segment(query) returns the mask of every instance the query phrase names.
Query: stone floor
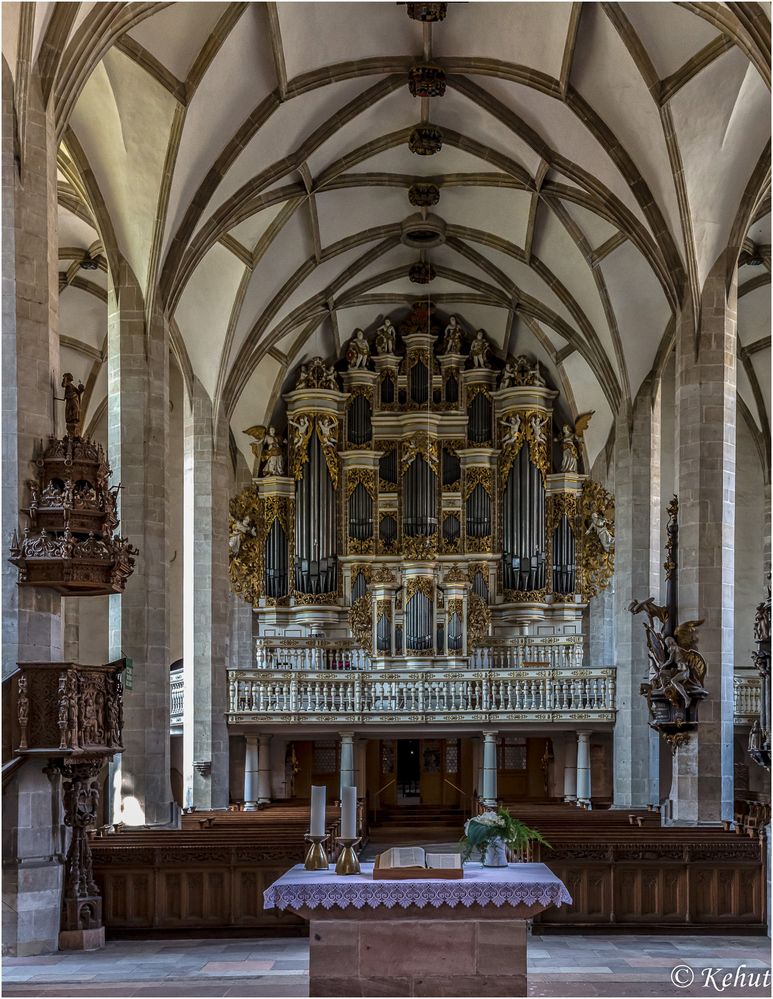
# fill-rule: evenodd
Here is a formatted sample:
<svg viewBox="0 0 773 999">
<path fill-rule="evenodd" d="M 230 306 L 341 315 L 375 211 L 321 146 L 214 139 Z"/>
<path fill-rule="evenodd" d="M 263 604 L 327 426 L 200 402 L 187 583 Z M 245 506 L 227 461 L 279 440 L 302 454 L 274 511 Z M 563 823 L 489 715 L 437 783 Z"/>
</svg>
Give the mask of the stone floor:
<svg viewBox="0 0 773 999">
<path fill-rule="evenodd" d="M 304 996 L 308 994 L 308 941 L 302 938 L 273 939 L 199 939 L 108 942 L 104 950 L 88 953 L 62 953 L 41 957 L 3 959 L 3 996 L 78 997 L 265 997 Z M 703 996 L 719 993 L 725 996 L 770 996 L 770 941 L 759 937 L 592 935 L 548 935 L 529 938 L 529 995 L 557 997 L 592 996 L 622 997 Z"/>
</svg>

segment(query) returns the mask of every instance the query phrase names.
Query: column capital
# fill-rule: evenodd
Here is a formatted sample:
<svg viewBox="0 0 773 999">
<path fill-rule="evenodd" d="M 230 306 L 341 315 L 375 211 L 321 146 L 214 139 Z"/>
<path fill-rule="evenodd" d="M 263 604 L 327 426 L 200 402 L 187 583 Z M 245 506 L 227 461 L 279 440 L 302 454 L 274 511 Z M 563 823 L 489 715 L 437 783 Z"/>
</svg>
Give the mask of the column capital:
<svg viewBox="0 0 773 999">
<path fill-rule="evenodd" d="M 482 734 L 485 740 L 492 740 L 497 738 L 499 734 L 499 730 L 492 730 L 483 730 Z"/>
</svg>

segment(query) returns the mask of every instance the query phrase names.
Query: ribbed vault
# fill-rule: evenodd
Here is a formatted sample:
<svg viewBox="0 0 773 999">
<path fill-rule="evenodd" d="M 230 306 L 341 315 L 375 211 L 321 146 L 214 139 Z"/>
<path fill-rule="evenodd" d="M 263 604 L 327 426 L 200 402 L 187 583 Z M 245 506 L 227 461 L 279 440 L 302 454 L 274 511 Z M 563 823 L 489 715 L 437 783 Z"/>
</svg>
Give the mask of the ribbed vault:
<svg viewBox="0 0 773 999">
<path fill-rule="evenodd" d="M 4 7 L 4 53 L 22 96 L 25 68 L 37 59 L 48 79 L 60 138 L 60 273 L 63 362 L 88 385 L 86 423 L 98 416 L 106 395 L 105 334 L 108 273 L 123 256 L 143 288 L 147 308 L 160 307 L 167 314 L 182 372 L 195 374 L 230 420 L 236 443 L 251 460 L 244 428 L 264 420 L 292 366 L 315 354 L 333 355 L 356 326 L 367 328 L 428 292 L 441 308 L 485 329 L 501 351 L 538 355 L 577 411 L 596 410 L 586 441 L 591 461 L 603 448 L 616 415 L 625 412 L 650 372 L 666 363 L 679 306 L 698 299 L 706 276 L 727 247 L 739 254 L 739 396 L 763 452 L 769 441 L 770 385 L 769 17 L 761 4 L 511 3 L 449 5 L 446 19 L 430 24 L 410 19 L 405 5 L 386 3 L 222 3 L 40 4 Z M 419 254 L 399 239 L 403 219 L 419 210 L 409 202 L 408 190 L 417 183 L 436 185 L 440 199 L 430 210 L 445 222 L 446 241 L 427 252 L 437 275 L 428 287 L 410 283 L 408 270 Z M 447 81 L 444 96 L 412 97 L 407 83 L 412 66 L 439 66 Z M 443 134 L 440 152 L 422 157 L 409 151 L 409 136 L 418 124 L 433 125 Z"/>
</svg>

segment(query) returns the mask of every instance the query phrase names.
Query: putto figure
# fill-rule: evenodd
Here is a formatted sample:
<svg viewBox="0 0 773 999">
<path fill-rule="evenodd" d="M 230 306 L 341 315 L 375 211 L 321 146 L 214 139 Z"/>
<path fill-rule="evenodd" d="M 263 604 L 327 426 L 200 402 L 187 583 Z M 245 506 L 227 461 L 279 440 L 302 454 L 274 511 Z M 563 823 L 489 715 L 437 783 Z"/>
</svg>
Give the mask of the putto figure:
<svg viewBox="0 0 773 999">
<path fill-rule="evenodd" d="M 499 421 L 506 428 L 502 440 L 502 446 L 507 447 L 515 444 L 521 429 L 521 418 L 517 413 Z"/>
<path fill-rule="evenodd" d="M 585 533 L 586 535 L 595 535 L 598 539 L 603 549 L 608 552 L 614 546 L 614 539 L 609 526 L 603 515 L 598 511 L 591 511 L 590 523 Z"/>
<path fill-rule="evenodd" d="M 364 335 L 363 330 L 358 328 L 354 332 L 354 334 L 349 342 L 346 353 L 346 358 L 350 369 L 366 368 L 370 357 L 370 349 Z"/>
<path fill-rule="evenodd" d="M 470 348 L 470 357 L 474 368 L 489 368 L 488 358 L 490 353 L 490 345 L 487 337 L 483 329 L 479 329 L 476 334 Z"/>
<path fill-rule="evenodd" d="M 62 378 L 61 385 L 64 390 L 64 396 L 58 399 L 65 402 L 65 420 L 67 436 L 72 437 L 79 437 L 81 428 L 81 398 L 85 390 L 83 384 L 79 382 L 77 387 L 74 383 L 73 375 L 67 371 Z"/>
</svg>

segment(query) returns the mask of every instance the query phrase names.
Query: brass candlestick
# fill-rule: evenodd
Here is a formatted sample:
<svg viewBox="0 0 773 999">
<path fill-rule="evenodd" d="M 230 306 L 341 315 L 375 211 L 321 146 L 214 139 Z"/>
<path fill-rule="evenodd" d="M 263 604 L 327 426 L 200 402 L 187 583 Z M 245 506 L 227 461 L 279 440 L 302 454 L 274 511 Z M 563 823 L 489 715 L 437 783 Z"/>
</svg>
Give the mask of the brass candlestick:
<svg viewBox="0 0 773 999">
<path fill-rule="evenodd" d="M 360 837 L 352 838 L 346 838 L 342 837 L 337 840 L 341 847 L 341 850 L 336 863 L 335 873 L 339 875 L 351 875 L 360 873 L 360 867 L 359 860 L 354 848 L 360 841 Z"/>
<path fill-rule="evenodd" d="M 329 836 L 325 835 L 321 836 L 316 835 L 306 834 L 304 838 L 310 845 L 304 863 L 305 870 L 326 870 L 328 866 L 327 854 L 324 845 Z"/>
</svg>

